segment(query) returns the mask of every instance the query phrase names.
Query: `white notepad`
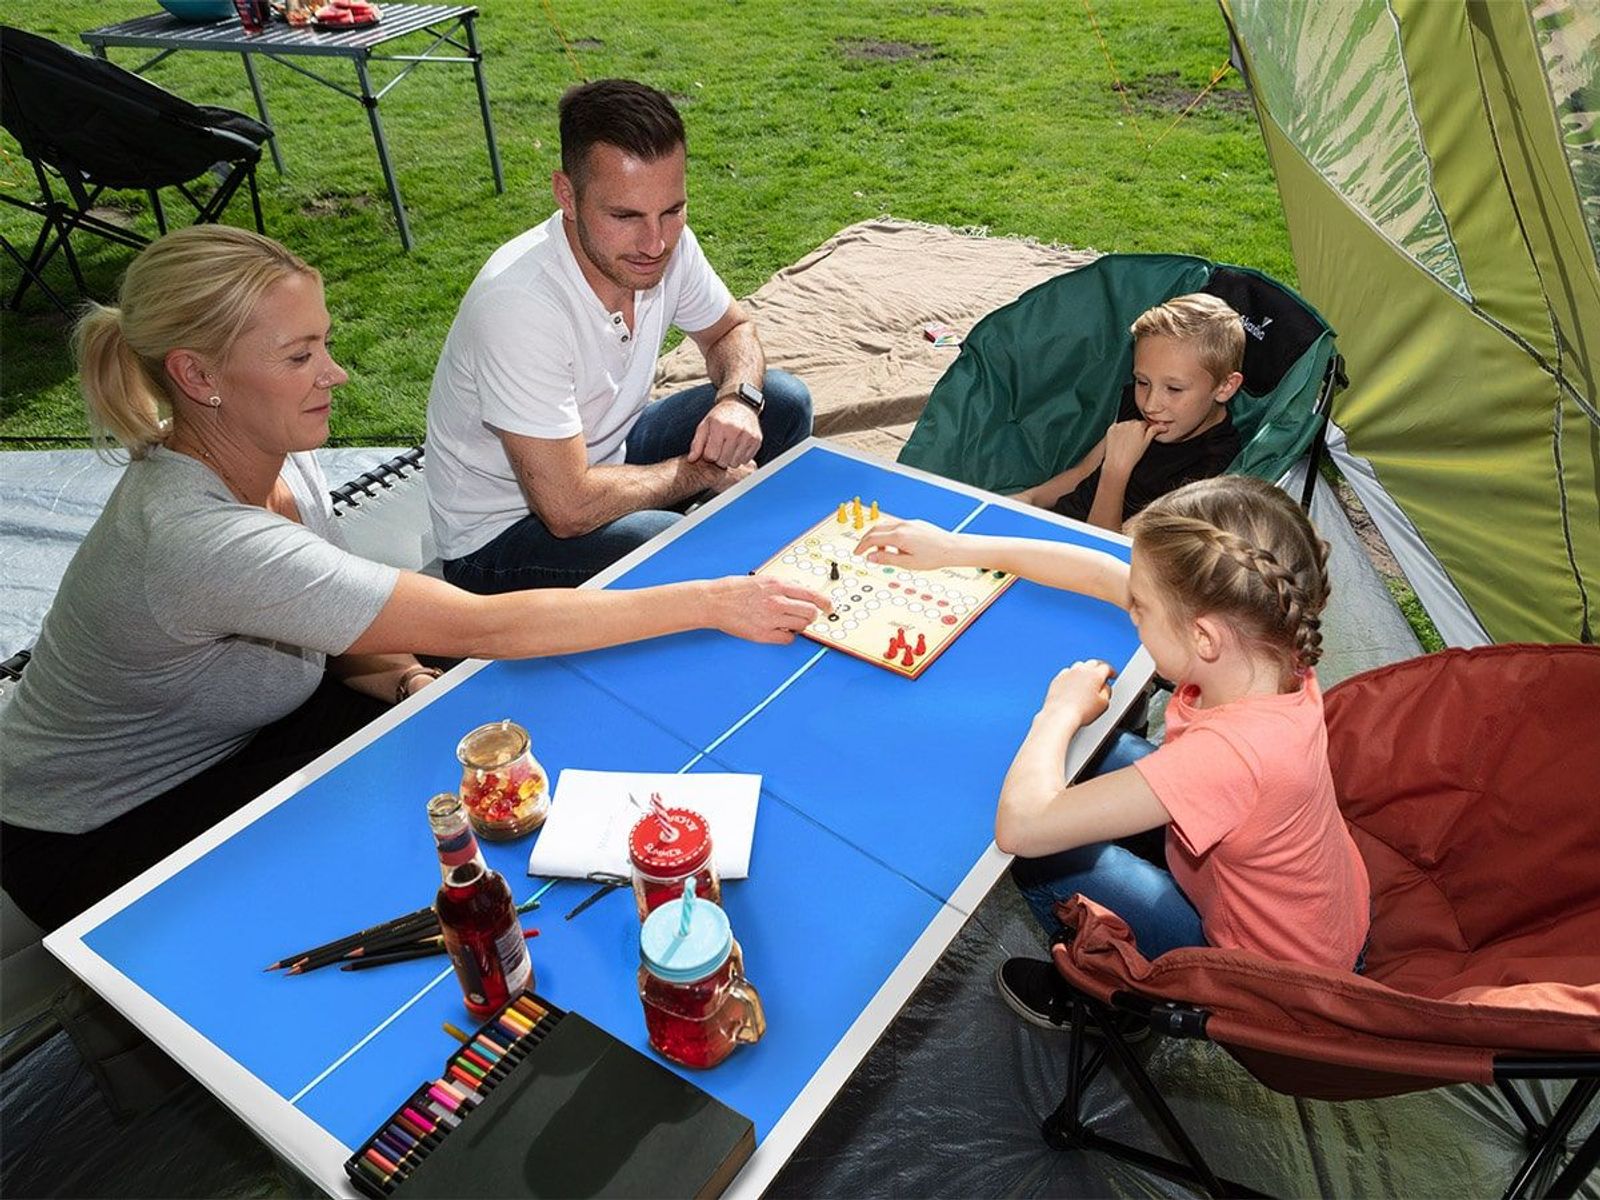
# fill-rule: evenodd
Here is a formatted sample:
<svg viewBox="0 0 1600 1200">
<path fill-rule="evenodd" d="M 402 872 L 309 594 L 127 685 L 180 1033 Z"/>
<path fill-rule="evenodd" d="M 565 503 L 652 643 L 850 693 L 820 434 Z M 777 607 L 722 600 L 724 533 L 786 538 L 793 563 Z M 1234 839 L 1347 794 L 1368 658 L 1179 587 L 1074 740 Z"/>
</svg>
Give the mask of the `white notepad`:
<svg viewBox="0 0 1600 1200">
<path fill-rule="evenodd" d="M 751 774 L 676 774 L 612 772 L 563 768 L 552 798 L 551 810 L 530 854 L 528 874 L 543 877 L 583 877 L 596 870 L 626 875 L 631 871 L 627 841 L 632 826 L 647 813 L 651 793 L 659 793 L 665 806 L 693 809 L 708 821 L 713 845 L 713 858 L 720 878 L 728 880 L 747 878 L 762 776 Z M 630 794 L 646 807 L 637 807 L 629 801 Z"/>
</svg>

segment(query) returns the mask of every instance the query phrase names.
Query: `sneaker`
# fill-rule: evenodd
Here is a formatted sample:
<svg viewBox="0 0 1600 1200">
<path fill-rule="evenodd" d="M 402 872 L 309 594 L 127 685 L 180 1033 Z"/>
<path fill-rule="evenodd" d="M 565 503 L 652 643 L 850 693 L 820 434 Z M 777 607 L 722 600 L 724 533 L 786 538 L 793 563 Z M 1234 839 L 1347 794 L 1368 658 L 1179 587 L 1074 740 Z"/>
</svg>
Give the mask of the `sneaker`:
<svg viewBox="0 0 1600 1200">
<path fill-rule="evenodd" d="M 1069 989 L 1053 962 L 1014 956 L 1000 965 L 995 976 L 996 986 L 1002 1000 L 1022 1019 L 1041 1028 L 1059 1030 L 1070 1028 L 1071 1002 Z M 1140 1040 L 1150 1033 L 1150 1025 L 1132 1013 L 1112 1010 L 1111 1019 L 1127 1042 Z M 1100 1030 L 1093 1021 L 1085 1021 L 1084 1032 L 1090 1036 L 1099 1036 Z"/>
</svg>

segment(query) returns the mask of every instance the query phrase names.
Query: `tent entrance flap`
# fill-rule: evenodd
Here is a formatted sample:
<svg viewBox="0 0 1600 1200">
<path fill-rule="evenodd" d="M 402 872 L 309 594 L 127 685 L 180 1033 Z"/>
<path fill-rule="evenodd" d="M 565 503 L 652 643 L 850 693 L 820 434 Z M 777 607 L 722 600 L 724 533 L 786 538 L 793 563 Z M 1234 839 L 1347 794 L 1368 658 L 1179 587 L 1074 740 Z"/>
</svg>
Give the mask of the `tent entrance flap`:
<svg viewBox="0 0 1600 1200">
<path fill-rule="evenodd" d="M 1450 586 L 1417 590 L 1448 641 L 1594 641 L 1600 621 L 1600 267 L 1600 158 L 1595 99 L 1600 90 L 1600 13 L 1590 1 L 1396 0 L 1339 5 L 1285 5 L 1272 0 L 1220 0 L 1277 178 L 1303 292 L 1338 329 L 1352 384 L 1332 410 L 1353 455 L 1371 468 L 1368 483 L 1414 532 L 1396 552 L 1412 582 L 1440 575 Z"/>
</svg>

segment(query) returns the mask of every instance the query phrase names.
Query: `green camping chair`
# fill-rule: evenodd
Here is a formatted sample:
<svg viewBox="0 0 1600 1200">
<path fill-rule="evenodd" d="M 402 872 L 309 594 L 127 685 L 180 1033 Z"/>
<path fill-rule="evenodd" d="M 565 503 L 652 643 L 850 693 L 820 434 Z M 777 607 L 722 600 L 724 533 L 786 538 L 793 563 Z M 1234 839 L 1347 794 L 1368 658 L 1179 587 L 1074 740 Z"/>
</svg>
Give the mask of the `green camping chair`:
<svg viewBox="0 0 1600 1200">
<path fill-rule="evenodd" d="M 902 463 L 999 493 L 1013 492 L 1033 485 L 1075 464 L 1098 441 L 1113 418 L 1132 371 L 1131 323 L 1146 309 L 1178 295 L 1202 291 L 1219 296 L 1243 315 L 1247 335 L 1242 387 L 1229 405 L 1243 448 L 1228 470 L 1278 482 L 1308 450 L 1311 458 L 1300 503 L 1308 507 L 1317 474 L 1328 410 L 1335 392 L 1346 385 L 1333 329 L 1298 294 L 1256 271 L 1182 255 L 1109 255 L 1037 286 L 975 324 L 955 362 L 934 387 L 926 409 L 898 458 Z"/>
</svg>

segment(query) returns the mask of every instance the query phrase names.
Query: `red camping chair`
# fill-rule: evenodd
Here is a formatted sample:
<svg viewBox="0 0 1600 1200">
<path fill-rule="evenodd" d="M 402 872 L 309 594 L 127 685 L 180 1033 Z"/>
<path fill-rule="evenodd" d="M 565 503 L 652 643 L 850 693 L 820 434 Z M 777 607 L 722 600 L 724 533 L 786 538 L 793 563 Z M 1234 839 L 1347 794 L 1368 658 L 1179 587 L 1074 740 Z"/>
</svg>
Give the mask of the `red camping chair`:
<svg viewBox="0 0 1600 1200">
<path fill-rule="evenodd" d="M 1068 935 L 1053 953 L 1075 996 L 1067 1096 L 1042 1129 L 1051 1146 L 1093 1148 L 1218 1194 L 1260 1194 L 1213 1173 L 1109 1018 L 1112 1008 L 1140 1014 L 1161 1034 L 1217 1041 L 1262 1083 L 1285 1094 L 1331 1100 L 1382 1097 L 1462 1082 L 1497 1083 L 1525 1128 L 1530 1151 L 1505 1194 L 1571 1196 L 1600 1160 L 1600 1126 L 1589 1134 L 1547 1191 L 1543 1189 L 1600 1086 L 1600 648 L 1572 645 L 1451 650 L 1367 672 L 1328 690 L 1326 702 L 1330 760 L 1341 807 L 1368 867 L 1375 898 L 1365 975 L 1274 962 L 1247 952 L 1205 948 L 1174 950 L 1152 962 L 1141 956 L 1124 921 L 1080 895 L 1057 908 Z M 1180 1163 L 1105 1138 L 1082 1124 L 1080 1099 L 1108 1052 L 1122 1064 L 1184 1157 Z M 1512 1080 L 1570 1080 L 1573 1086 L 1547 1125 L 1536 1121 Z M 1086 1021 L 1101 1027 L 1099 1044 L 1082 1036 Z"/>
</svg>

